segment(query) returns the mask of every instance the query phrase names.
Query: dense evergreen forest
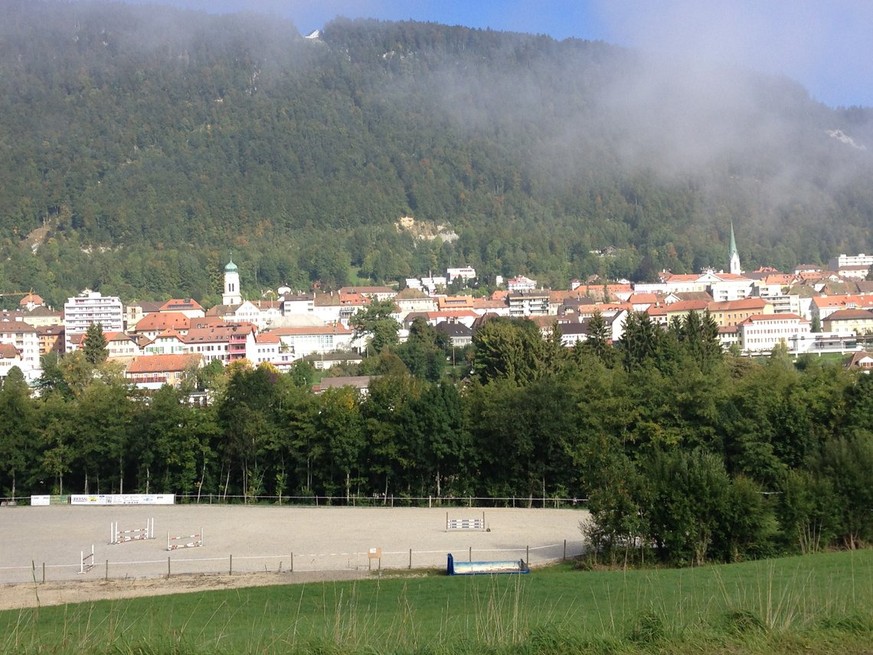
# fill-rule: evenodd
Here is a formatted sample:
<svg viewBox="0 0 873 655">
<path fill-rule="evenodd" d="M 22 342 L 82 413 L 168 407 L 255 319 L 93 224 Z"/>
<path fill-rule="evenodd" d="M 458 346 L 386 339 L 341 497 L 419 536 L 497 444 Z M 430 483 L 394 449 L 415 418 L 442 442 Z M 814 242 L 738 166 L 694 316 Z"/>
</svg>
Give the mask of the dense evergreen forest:
<svg viewBox="0 0 873 655">
<path fill-rule="evenodd" d="M 0 6 L 0 292 L 33 288 L 54 304 L 86 287 L 132 299 L 190 296 L 208 304 L 218 300 L 220 266 L 231 249 L 252 294 L 283 284 L 305 289 L 316 280 L 327 288 L 359 280 L 388 281 L 453 265 L 473 264 L 485 282 L 497 275 L 524 273 L 556 287 L 586 275 L 647 280 L 664 268 L 681 272 L 724 266 L 729 220 L 735 222 L 746 267 L 825 261 L 836 253 L 871 251 L 873 114 L 868 108 L 826 108 L 789 80 L 724 68 L 671 68 L 609 44 L 420 23 L 334 20 L 314 39 L 304 39 L 291 22 L 253 15 L 215 16 L 166 8 L 130 6 L 115 3 L 6 0 Z M 422 240 L 396 230 L 394 222 L 405 215 L 455 231 L 457 241 Z"/>
<path fill-rule="evenodd" d="M 653 325 L 646 314 L 631 315 L 623 341 L 610 346 L 602 318 L 587 342 L 569 350 L 525 320 L 492 319 L 480 329 L 461 368 L 462 381 L 452 381 L 445 346 L 434 329 L 420 321 L 405 344 L 386 344 L 364 362 L 365 372 L 378 374 L 365 397 L 350 387 L 311 392 L 312 368 L 303 363 L 284 375 L 267 366 L 213 365 L 192 374 L 180 390 L 165 387 L 147 399 L 129 388 L 112 362 L 100 364 L 99 349 L 86 348 L 56 361 L 49 357 L 36 399 L 15 368 L 0 391 L 0 490 L 5 494 L 138 491 L 227 496 L 330 496 L 335 504 L 441 497 L 491 497 L 500 505 L 529 499 L 585 499 L 597 521 L 588 534 L 605 552 L 620 555 L 635 545 L 650 544 L 666 560 L 682 563 L 738 559 L 787 552 L 808 552 L 834 545 L 853 547 L 873 538 L 873 378 L 809 356 L 794 364 L 783 348 L 761 362 L 721 353 L 714 322 L 693 312 L 666 331 Z M 209 390 L 212 402 L 204 408 L 182 402 L 195 386 Z"/>
</svg>

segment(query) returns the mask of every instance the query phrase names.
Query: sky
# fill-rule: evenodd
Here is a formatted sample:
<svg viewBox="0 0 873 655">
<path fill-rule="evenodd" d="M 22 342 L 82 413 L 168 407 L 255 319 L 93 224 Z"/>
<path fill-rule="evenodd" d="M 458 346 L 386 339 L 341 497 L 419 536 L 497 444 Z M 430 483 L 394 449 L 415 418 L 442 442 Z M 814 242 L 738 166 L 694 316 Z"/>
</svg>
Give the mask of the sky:
<svg viewBox="0 0 873 655">
<path fill-rule="evenodd" d="M 549 35 L 560 40 L 571 37 L 601 41 L 631 47 L 677 61 L 737 65 L 770 74 L 784 75 L 801 83 L 814 98 L 832 107 L 859 105 L 873 107 L 873 0 L 599 0 L 122 0 L 139 4 L 165 4 L 217 13 L 245 11 L 279 15 L 291 19 L 303 35 L 313 31 L 337 16 L 401 20 L 410 19 L 471 27 Z"/>
</svg>

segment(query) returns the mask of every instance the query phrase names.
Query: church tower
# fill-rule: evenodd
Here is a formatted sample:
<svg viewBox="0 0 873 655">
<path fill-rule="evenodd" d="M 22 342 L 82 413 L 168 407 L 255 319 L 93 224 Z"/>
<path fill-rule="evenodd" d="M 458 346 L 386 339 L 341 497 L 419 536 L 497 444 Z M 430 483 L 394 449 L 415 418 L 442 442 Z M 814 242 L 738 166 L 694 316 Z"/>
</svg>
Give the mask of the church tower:
<svg viewBox="0 0 873 655">
<path fill-rule="evenodd" d="M 242 300 L 240 292 L 239 276 L 238 267 L 231 259 L 224 269 L 224 289 L 222 299 L 222 305 L 238 305 L 242 304 Z"/>
<path fill-rule="evenodd" d="M 729 274 L 741 275 L 741 267 L 739 255 L 736 245 L 733 224 L 731 221 L 730 234 L 729 259 Z"/>
</svg>

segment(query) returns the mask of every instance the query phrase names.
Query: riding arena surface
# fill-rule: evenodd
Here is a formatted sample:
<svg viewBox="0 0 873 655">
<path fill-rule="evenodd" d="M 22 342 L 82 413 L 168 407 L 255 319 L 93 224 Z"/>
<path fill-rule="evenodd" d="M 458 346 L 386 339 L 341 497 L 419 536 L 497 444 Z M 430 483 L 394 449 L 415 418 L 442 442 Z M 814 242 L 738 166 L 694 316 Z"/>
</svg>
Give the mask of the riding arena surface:
<svg viewBox="0 0 873 655">
<path fill-rule="evenodd" d="M 486 530 L 446 530 L 447 518 L 482 517 L 483 508 L 378 508 L 220 505 L 118 506 L 62 506 L 2 508 L 0 516 L 0 609 L 226 588 L 364 578 L 406 570 L 444 568 L 449 551 L 459 560 L 527 559 L 533 568 L 581 553 L 583 545 L 579 525 L 589 514 L 583 509 L 485 508 Z M 112 523 L 117 522 L 121 529 L 139 528 L 153 518 L 155 538 L 110 545 Z M 202 535 L 203 546 L 167 551 L 167 536 Z M 92 570 L 81 573 L 81 553 L 89 554 L 93 543 L 95 552 Z"/>
</svg>

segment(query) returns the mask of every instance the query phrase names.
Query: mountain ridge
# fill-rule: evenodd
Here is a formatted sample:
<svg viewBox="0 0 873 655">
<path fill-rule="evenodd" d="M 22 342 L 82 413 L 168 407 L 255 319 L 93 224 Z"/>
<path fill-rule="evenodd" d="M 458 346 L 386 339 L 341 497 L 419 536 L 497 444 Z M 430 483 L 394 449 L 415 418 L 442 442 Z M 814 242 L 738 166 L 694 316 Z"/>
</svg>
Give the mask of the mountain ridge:
<svg viewBox="0 0 873 655">
<path fill-rule="evenodd" d="M 217 294 L 219 262 L 230 248 L 239 253 L 253 286 L 339 286 L 356 278 L 389 281 L 449 265 L 473 264 L 485 278 L 525 272 L 556 286 L 581 276 L 650 278 L 663 267 L 679 272 L 724 266 L 728 224 L 734 220 L 746 265 L 825 261 L 841 250 L 869 250 L 873 195 L 870 190 L 871 153 L 828 135 L 829 130 L 862 145 L 873 142 L 873 112 L 865 108 L 831 109 L 815 101 L 794 81 L 732 69 L 691 66 L 678 72 L 630 50 L 597 42 L 408 22 L 336 19 L 324 26 L 318 40 L 306 40 L 291 22 L 249 15 L 211 16 L 195 12 L 94 2 L 78 4 L 11 1 L 0 9 L 0 132 L 0 177 L 1 284 L 66 295 L 86 286 L 131 297 L 181 295 L 207 300 Z M 421 244 L 392 227 L 404 215 L 451 226 L 459 240 Z M 43 224 L 51 229 L 35 255 L 22 239 Z M 609 246 L 618 252 L 608 260 L 591 253 Z"/>
</svg>

